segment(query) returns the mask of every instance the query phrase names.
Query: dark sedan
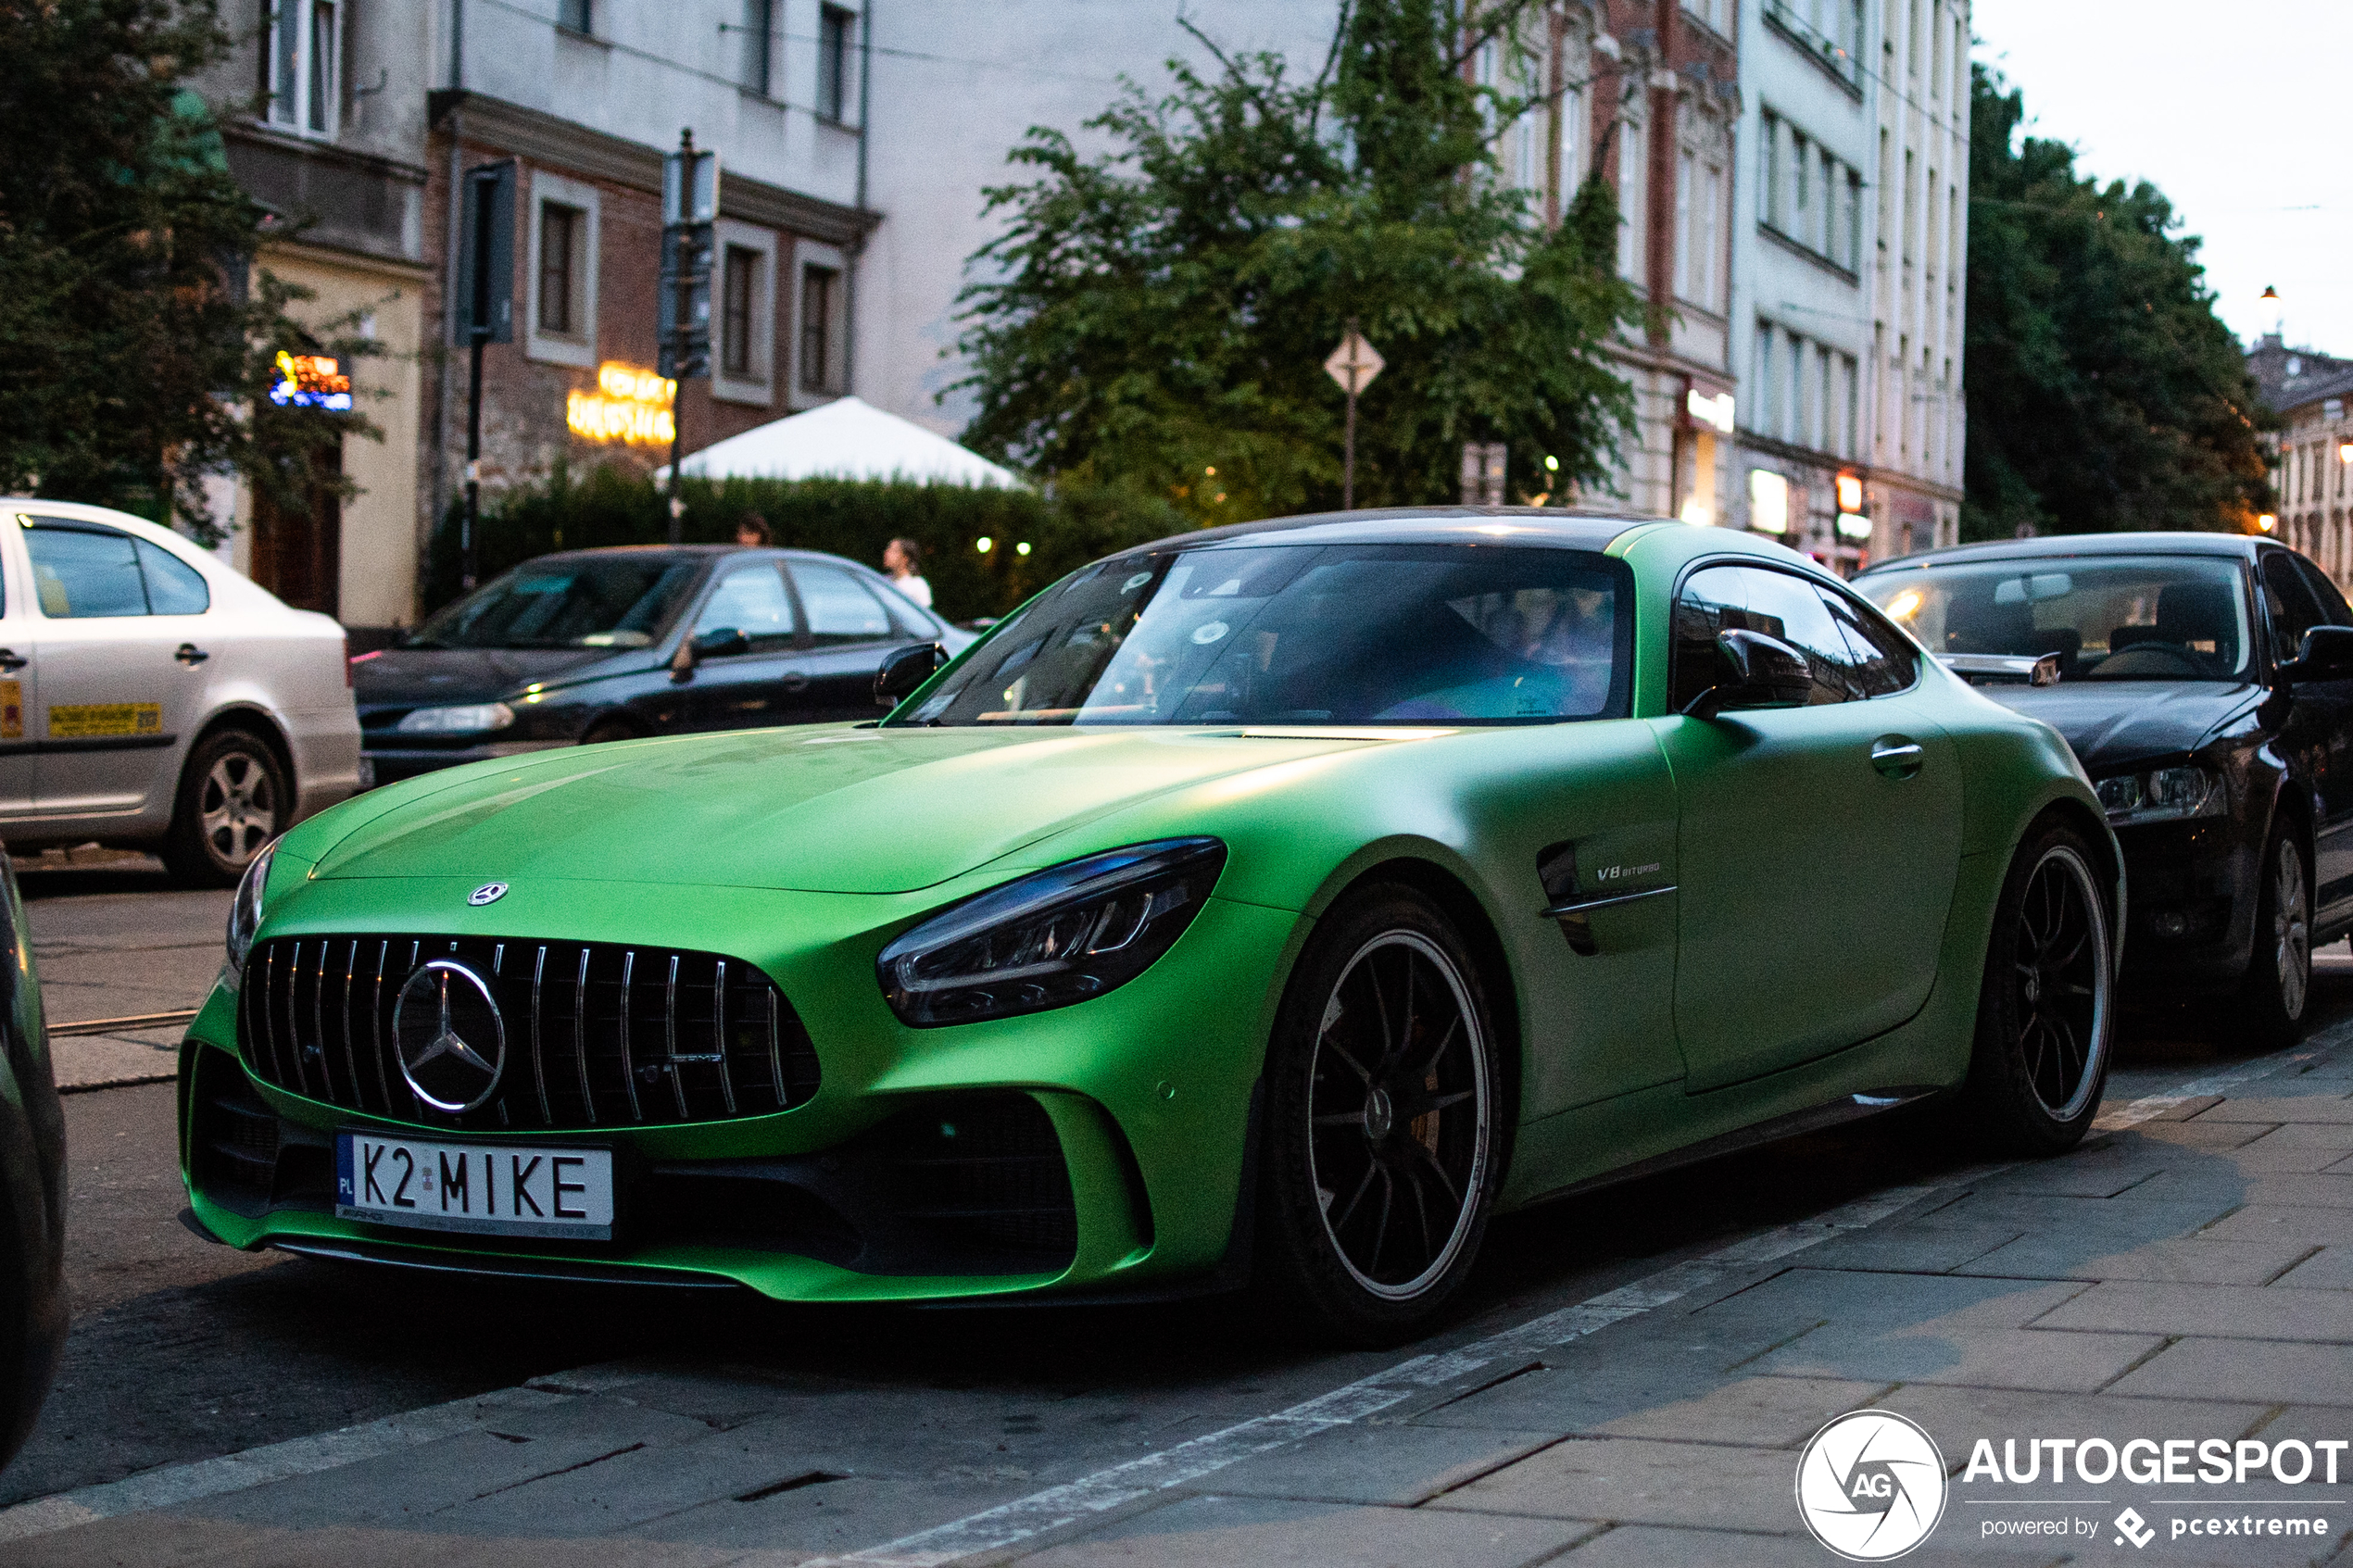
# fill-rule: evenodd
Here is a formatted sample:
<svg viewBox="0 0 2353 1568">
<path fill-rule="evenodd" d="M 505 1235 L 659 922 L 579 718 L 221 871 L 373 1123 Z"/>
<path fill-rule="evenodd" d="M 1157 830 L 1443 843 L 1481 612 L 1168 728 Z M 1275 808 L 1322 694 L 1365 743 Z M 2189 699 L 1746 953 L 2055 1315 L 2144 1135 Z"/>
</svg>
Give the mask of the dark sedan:
<svg viewBox="0 0 2353 1568">
<path fill-rule="evenodd" d="M 2155 997 L 2236 994 L 2236 1025 L 2255 1043 L 2288 1043 L 2301 1035 L 2313 948 L 2353 931 L 2353 609 L 2312 561 L 2268 539 L 2210 533 L 2135 533 L 2048 538 L 1955 548 L 1894 561 L 1858 576 L 1855 584 L 1989 696 L 2060 730 L 2094 783 L 2127 859 L 2130 919 L 2125 972 L 2128 993 Z"/>
<path fill-rule="evenodd" d="M 31 1430 L 57 1369 L 68 1330 L 68 1307 L 61 1264 L 66 1200 L 63 1115 L 55 1085 L 31 940 L 12 867 L 4 852 L 0 854 L 0 951 L 6 960 L 0 981 L 0 1466 L 15 1455 Z"/>
<path fill-rule="evenodd" d="M 910 645 L 938 643 L 951 655 L 974 640 L 897 594 L 882 576 L 844 558 L 816 552 L 715 546 L 636 546 L 563 553 L 535 558 L 433 615 L 402 645 L 352 661 L 364 752 L 380 784 L 447 766 L 560 746 L 668 734 L 875 717 L 875 675 L 887 655 Z"/>
</svg>

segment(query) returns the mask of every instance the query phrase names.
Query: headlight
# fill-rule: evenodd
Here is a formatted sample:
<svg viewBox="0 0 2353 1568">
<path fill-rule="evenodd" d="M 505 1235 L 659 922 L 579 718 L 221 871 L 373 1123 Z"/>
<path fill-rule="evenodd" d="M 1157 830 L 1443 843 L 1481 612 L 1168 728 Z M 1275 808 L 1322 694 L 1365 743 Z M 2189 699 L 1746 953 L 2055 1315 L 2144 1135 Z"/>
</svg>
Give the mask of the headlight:
<svg viewBox="0 0 2353 1568">
<path fill-rule="evenodd" d="M 2112 826 L 2224 815 L 2228 807 L 2221 779 L 2201 767 L 2181 766 L 2107 778 L 2096 783 L 2096 792 Z"/>
<path fill-rule="evenodd" d="M 237 987 L 261 919 L 266 886 L 276 847 L 275 841 L 259 851 L 248 865 L 240 883 L 228 917 L 226 935 L 226 961 L 222 976 L 233 990 Z"/>
<path fill-rule="evenodd" d="M 493 732 L 505 729 L 515 721 L 514 710 L 502 701 L 419 709 L 405 715 L 395 727 L 396 733 L 414 734 L 452 734 Z"/>
<path fill-rule="evenodd" d="M 1154 841 L 1081 859 L 1029 875 L 966 901 L 902 935 L 885 948 L 878 961 L 880 983 L 894 1011 L 909 1024 L 930 1026 L 1034 1012 L 1089 999 L 1135 978 L 1174 944 L 1207 898 L 1226 859 L 1225 846 L 1213 837 Z"/>
</svg>

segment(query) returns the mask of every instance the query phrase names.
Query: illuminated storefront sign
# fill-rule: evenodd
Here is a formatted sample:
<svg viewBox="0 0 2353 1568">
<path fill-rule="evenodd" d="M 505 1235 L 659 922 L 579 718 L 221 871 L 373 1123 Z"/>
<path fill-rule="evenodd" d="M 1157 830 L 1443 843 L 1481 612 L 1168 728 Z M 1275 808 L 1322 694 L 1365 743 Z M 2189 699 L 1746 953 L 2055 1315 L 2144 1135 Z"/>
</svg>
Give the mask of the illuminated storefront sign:
<svg viewBox="0 0 2353 1568">
<path fill-rule="evenodd" d="M 351 379 L 341 371 L 338 358 L 326 356 L 296 356 L 282 350 L 275 355 L 279 379 L 269 391 L 270 401 L 280 407 L 350 411 L 354 406 Z"/>
<path fill-rule="evenodd" d="M 677 383 L 654 372 L 618 362 L 606 362 L 599 367 L 596 392 L 572 391 L 567 399 L 567 424 L 575 434 L 595 442 L 669 443 L 675 430 L 673 409 Z"/>
</svg>

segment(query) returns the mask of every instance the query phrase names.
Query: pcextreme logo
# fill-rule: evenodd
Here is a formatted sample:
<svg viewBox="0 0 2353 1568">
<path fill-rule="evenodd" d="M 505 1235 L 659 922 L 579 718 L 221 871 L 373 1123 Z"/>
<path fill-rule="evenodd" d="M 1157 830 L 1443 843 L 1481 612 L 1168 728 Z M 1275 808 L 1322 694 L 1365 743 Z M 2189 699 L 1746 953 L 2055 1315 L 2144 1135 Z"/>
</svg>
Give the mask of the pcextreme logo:
<svg viewBox="0 0 2353 1568">
<path fill-rule="evenodd" d="M 1934 1530 L 1948 1499 L 1946 1471 L 1940 1450 L 1923 1428 L 1905 1417 L 1883 1411 L 1859 1411 L 1837 1417 L 1813 1435 L 1800 1456 L 1796 1475 L 1796 1499 L 1801 1515 L 1812 1534 L 1828 1550 L 1851 1561 L 1875 1562 L 1895 1559 L 1913 1549 Z"/>
</svg>

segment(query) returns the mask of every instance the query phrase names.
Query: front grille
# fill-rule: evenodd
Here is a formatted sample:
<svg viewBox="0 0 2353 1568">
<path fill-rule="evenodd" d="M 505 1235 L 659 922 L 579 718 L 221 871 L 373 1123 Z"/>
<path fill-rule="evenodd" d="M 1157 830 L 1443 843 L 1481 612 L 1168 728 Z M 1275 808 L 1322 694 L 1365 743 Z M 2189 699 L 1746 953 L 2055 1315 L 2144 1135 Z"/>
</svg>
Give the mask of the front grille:
<svg viewBox="0 0 2353 1568">
<path fill-rule="evenodd" d="M 753 965 L 712 954 L 673 949 L 473 937 L 369 935 L 283 938 L 258 946 L 247 960 L 240 998 L 239 1033 L 246 1062 L 258 1077 L 291 1092 L 351 1110 L 455 1131 L 558 1130 L 713 1121 L 771 1113 L 807 1102 L 818 1086 L 820 1065 L 804 1028 L 776 985 Z M 443 1112 L 419 1098 L 403 1073 L 394 1035 L 394 1012 L 402 986 L 418 968 L 436 959 L 462 962 L 485 983 L 504 1022 L 507 1058 L 495 1094 L 471 1111 Z"/>
</svg>

